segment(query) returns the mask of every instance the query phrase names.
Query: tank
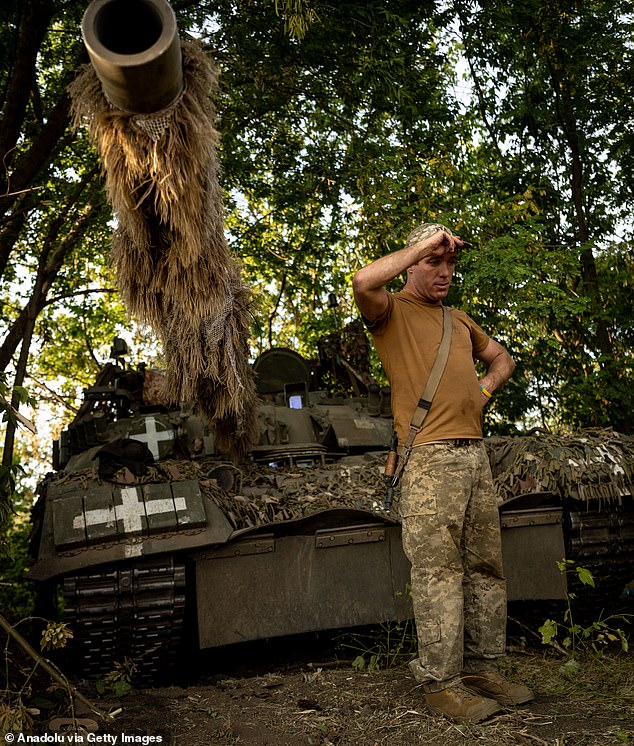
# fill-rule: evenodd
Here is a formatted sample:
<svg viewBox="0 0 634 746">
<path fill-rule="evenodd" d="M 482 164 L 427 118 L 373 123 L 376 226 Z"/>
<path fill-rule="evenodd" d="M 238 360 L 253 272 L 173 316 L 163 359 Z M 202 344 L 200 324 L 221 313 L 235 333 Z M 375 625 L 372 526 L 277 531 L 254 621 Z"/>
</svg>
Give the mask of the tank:
<svg viewBox="0 0 634 746">
<path fill-rule="evenodd" d="M 125 363 L 125 344 L 115 340 L 112 359 L 84 395 L 84 404 L 54 446 L 54 470 L 40 483 L 34 512 L 33 563 L 29 576 L 46 588 L 61 586 L 65 618 L 74 632 L 72 655 L 85 674 L 99 676 L 127 657 L 145 680 L 168 676 L 187 643 L 198 650 L 301 633 L 402 621 L 413 616 L 408 595 L 409 564 L 402 551 L 397 494 L 393 511 L 385 513 L 383 467 L 393 432 L 388 391 L 372 382 L 363 349 L 364 331 L 354 323 L 343 337 L 353 341 L 343 348 L 336 334 L 322 341 L 317 360 L 308 362 L 290 348 L 265 351 L 253 364 L 260 396 L 259 440 L 243 463 L 230 463 L 217 451 L 205 422 L 189 407 L 170 408 L 161 403 L 159 373 L 141 366 L 134 370 Z M 569 588 L 557 565 L 564 558 L 592 570 L 596 577 L 598 607 L 618 596 L 634 575 L 633 438 L 613 433 L 590 431 L 565 437 L 538 433 L 516 438 L 488 438 L 486 443 L 499 495 L 508 601 L 538 602 L 564 600 Z"/>
<path fill-rule="evenodd" d="M 184 638 L 201 650 L 272 637 L 408 619 L 412 613 L 407 591 L 410 567 L 402 551 L 397 494 L 392 512 L 384 511 L 383 465 L 393 434 L 388 391 L 370 378 L 366 337 L 359 323 L 321 340 L 316 361 L 307 361 L 291 349 L 271 349 L 254 361 L 259 397 L 259 438 L 242 464 L 231 463 L 216 447 L 209 426 L 190 405 L 168 406 L 161 398 L 160 373 L 143 367 L 130 368 L 122 341 L 115 341 L 112 358 L 86 393 L 80 410 L 54 447 L 54 471 L 42 481 L 34 511 L 33 564 L 29 576 L 46 588 L 61 586 L 65 618 L 74 630 L 73 655 L 84 673 L 98 675 L 128 656 L 144 679 L 167 675 L 181 654 Z M 633 452 L 631 440 L 616 434 L 590 433 L 560 440 L 538 434 L 520 439 L 492 439 L 487 443 L 500 497 L 504 555 L 510 601 L 562 600 L 568 588 L 556 565 L 563 558 L 584 563 L 602 576 L 598 586 L 615 595 L 632 576 L 634 529 L 631 489 Z M 181 96 L 183 84 L 182 51 L 173 11 L 165 0 L 92 0 L 83 17 L 82 32 L 88 53 L 107 99 L 118 109 L 142 115 L 168 109 Z"/>
</svg>

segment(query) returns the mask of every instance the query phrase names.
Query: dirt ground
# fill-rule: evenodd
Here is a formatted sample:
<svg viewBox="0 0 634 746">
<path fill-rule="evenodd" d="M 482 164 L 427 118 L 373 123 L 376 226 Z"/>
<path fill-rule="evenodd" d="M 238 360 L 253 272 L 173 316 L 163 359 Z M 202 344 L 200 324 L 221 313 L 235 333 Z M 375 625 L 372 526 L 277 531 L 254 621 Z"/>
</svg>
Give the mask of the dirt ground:
<svg viewBox="0 0 634 746">
<path fill-rule="evenodd" d="M 536 699 L 526 706 L 506 709 L 481 725 L 457 725 L 427 711 L 423 695 L 404 662 L 413 655 L 398 638 L 390 641 L 391 648 L 371 647 L 386 629 L 359 630 L 255 642 L 183 657 L 182 673 L 167 685 L 145 688 L 137 686 L 124 693 L 108 689 L 105 694 L 100 683 L 71 676 L 77 691 L 109 719 L 90 712 L 82 701 L 76 700 L 75 722 L 69 718 L 67 692 L 48 686 L 51 682 L 40 668 L 21 683 L 23 699 L 33 713 L 32 727 L 23 729 L 10 721 L 0 693 L 0 742 L 12 743 L 136 744 L 170 746 L 246 745 L 259 746 L 413 746 L 420 744 L 455 746 L 469 744 L 567 746 L 634 744 L 634 658 L 606 633 L 602 641 L 607 644 L 601 655 L 578 652 L 573 659 L 541 645 L 533 630 L 521 625 L 508 639 L 508 654 L 502 668 L 508 678 L 526 683 L 536 692 Z M 396 650 L 404 657 L 378 655 L 379 670 L 371 670 L 373 650 Z M 631 639 L 631 615 L 626 623 L 618 622 Z M 44 701 L 56 698 L 64 705 L 53 709 Z M 25 661 L 15 658 L 16 669 L 26 670 Z"/>
<path fill-rule="evenodd" d="M 392 746 L 475 744 L 505 744 L 563 746 L 634 744 L 634 659 L 622 651 L 597 656 L 578 655 L 575 663 L 540 646 L 528 647 L 524 641 L 510 641 L 504 671 L 508 677 L 529 684 L 537 694 L 534 702 L 518 708 L 508 708 L 483 725 L 457 725 L 427 712 L 422 693 L 405 665 L 377 671 L 361 670 L 358 659 L 341 657 L 350 648 L 311 637 L 252 644 L 223 655 L 200 655 L 180 685 L 132 690 L 121 698 L 103 697 L 94 700 L 103 710 L 120 710 L 109 724 L 101 724 L 100 733 L 119 737 L 116 746 L 127 736 L 130 742 L 190 746 L 249 744 L 255 745 Z"/>
<path fill-rule="evenodd" d="M 304 744 L 362 746 L 432 744 L 525 744 L 574 745 L 634 743 L 634 673 L 631 667 L 623 680 L 609 682 L 621 688 L 620 697 L 628 692 L 629 705 L 620 709 L 609 703 L 610 692 L 593 690 L 562 679 L 559 691 L 545 690 L 539 685 L 540 671 L 544 666 L 558 665 L 534 657 L 522 662 L 513 655 L 508 663 L 519 671 L 529 673 L 537 694 L 536 700 L 528 706 L 506 710 L 488 722 L 477 726 L 456 725 L 427 712 L 419 688 L 405 669 L 369 673 L 307 664 L 293 671 L 270 670 L 259 675 L 228 677 L 186 688 L 172 687 L 132 692 L 120 701 L 122 711 L 103 732 L 136 736 L 140 744 L 145 735 L 162 744 L 196 746 L 211 744 L 295 745 Z"/>
</svg>

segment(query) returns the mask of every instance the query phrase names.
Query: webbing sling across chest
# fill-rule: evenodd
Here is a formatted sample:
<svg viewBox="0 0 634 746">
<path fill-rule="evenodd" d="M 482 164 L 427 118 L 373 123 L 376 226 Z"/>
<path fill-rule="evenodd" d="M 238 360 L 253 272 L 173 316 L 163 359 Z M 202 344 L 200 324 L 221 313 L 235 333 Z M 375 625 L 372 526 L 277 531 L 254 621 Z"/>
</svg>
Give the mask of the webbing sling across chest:
<svg viewBox="0 0 634 746">
<path fill-rule="evenodd" d="M 431 407 L 432 402 L 447 363 L 451 343 L 452 329 L 452 321 L 450 309 L 442 304 L 443 319 L 441 340 L 437 354 L 424 389 L 419 399 L 410 423 L 408 437 L 401 454 L 397 454 L 396 449 L 392 449 L 388 455 L 384 476 L 387 486 L 384 510 L 388 511 L 391 507 L 393 492 L 409 459 L 416 436 L 422 431 L 425 419 Z"/>
</svg>

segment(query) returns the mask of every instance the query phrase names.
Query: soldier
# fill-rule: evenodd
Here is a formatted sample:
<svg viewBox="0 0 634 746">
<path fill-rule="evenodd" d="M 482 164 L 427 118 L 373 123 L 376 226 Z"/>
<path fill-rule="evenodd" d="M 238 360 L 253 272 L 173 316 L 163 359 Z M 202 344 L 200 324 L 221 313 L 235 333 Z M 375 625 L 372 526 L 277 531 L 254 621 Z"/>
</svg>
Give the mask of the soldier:
<svg viewBox="0 0 634 746">
<path fill-rule="evenodd" d="M 497 670 L 497 662 L 505 653 L 506 585 L 503 573 L 500 523 L 493 483 L 482 435 L 482 409 L 510 377 L 516 365 L 504 347 L 490 337 L 465 313 L 451 307 L 452 333 L 448 359 L 421 431 L 415 437 L 411 454 L 402 476 L 400 504 L 404 550 L 411 563 L 412 598 L 418 637 L 418 658 L 409 664 L 415 677 L 421 684 L 429 708 L 459 722 L 480 722 L 500 710 L 500 705 L 515 705 L 534 699 L 530 688 L 506 680 Z M 450 287 L 461 239 L 443 225 L 424 223 L 409 234 L 404 248 L 381 258 L 357 271 L 353 279 L 354 298 L 372 335 L 392 390 L 392 409 L 401 452 L 410 431 L 410 423 L 440 346 L 443 312 L 442 303 Z M 406 270 L 407 278 L 403 291 L 392 294 L 384 286 Z M 488 370 L 479 381 L 473 359 L 481 360 Z"/>
</svg>

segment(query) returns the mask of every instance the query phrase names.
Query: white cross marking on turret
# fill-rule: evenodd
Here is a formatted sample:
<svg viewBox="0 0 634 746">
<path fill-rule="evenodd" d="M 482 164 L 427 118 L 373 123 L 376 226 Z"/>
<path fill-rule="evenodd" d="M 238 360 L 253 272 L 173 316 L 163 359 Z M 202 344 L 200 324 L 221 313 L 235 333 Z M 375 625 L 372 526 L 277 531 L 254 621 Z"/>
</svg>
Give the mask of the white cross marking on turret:
<svg viewBox="0 0 634 746">
<path fill-rule="evenodd" d="M 140 433 L 128 434 L 129 437 L 146 443 L 155 460 L 160 459 L 159 444 L 160 441 L 174 440 L 174 434 L 172 430 L 158 430 L 156 420 L 153 416 L 145 416 L 145 433 Z"/>
<path fill-rule="evenodd" d="M 92 526 L 122 520 L 124 533 L 131 533 L 140 532 L 142 528 L 142 518 L 146 516 L 185 510 L 187 506 L 184 496 L 175 499 L 167 498 L 152 500 L 145 502 L 139 498 L 139 491 L 134 487 L 125 487 L 120 490 L 122 503 L 116 505 L 114 509 L 110 507 L 85 511 L 85 526 Z M 76 516 L 73 522 L 73 528 L 78 529 L 82 528 L 83 524 L 82 516 Z"/>
</svg>

